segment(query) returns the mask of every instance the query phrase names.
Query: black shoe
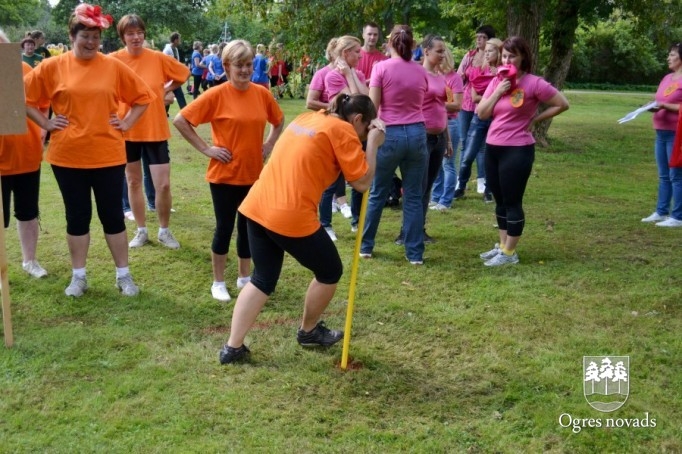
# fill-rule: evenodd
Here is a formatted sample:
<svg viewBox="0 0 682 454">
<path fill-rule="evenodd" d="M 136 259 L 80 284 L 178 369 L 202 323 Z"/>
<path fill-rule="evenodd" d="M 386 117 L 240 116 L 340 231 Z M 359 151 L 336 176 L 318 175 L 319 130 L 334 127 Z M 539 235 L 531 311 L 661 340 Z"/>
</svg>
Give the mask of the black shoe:
<svg viewBox="0 0 682 454">
<path fill-rule="evenodd" d="M 494 201 L 492 194 L 493 193 L 485 192 L 483 198 L 485 203 L 493 203 Z"/>
<path fill-rule="evenodd" d="M 243 346 L 237 348 L 231 347 L 225 344 L 219 354 L 219 360 L 222 365 L 227 364 L 239 361 L 245 359 L 248 354 L 250 354 L 250 351 L 246 345 L 241 345 Z"/>
<path fill-rule="evenodd" d="M 297 340 L 300 345 L 304 347 L 323 346 L 327 347 L 336 343 L 342 339 L 344 335 L 343 331 L 329 330 L 331 329 L 326 328 L 324 321 L 320 321 L 312 331 L 306 332 L 299 328 L 297 332 Z"/>
<path fill-rule="evenodd" d="M 459 188 L 455 190 L 454 195 L 454 199 L 457 200 L 462 199 L 465 195 L 465 189 Z"/>
<path fill-rule="evenodd" d="M 432 244 L 436 243 L 436 240 L 432 237 L 425 232 L 427 231 L 424 231 L 423 234 L 423 240 L 425 244 Z"/>
<path fill-rule="evenodd" d="M 404 237 L 402 232 L 395 238 L 394 243 L 399 246 L 403 246 L 404 244 Z"/>
</svg>

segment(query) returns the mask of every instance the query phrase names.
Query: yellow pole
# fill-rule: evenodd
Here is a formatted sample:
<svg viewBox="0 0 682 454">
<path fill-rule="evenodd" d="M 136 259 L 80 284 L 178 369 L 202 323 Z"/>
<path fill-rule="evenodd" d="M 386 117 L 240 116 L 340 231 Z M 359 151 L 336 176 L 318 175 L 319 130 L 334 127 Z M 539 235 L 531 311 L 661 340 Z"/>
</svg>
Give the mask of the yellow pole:
<svg viewBox="0 0 682 454">
<path fill-rule="evenodd" d="M 347 311 L 344 334 L 341 365 L 341 369 L 345 370 L 347 368 L 352 324 L 352 319 L 354 310 L 355 294 L 359 262 L 359 256 L 366 212 L 369 189 L 363 195 L 355 244 L 352 263 L 350 281 Z"/>
<path fill-rule="evenodd" d="M 11 315 L 10 299 L 8 277 L 8 263 L 6 251 L 5 234 L 4 225 L 0 227 L 0 274 L 2 305 L 2 312 L 4 336 L 5 345 L 9 348 L 13 346 L 13 335 Z M 0 220 L 3 219 L 2 196 L 0 192 Z"/>
</svg>

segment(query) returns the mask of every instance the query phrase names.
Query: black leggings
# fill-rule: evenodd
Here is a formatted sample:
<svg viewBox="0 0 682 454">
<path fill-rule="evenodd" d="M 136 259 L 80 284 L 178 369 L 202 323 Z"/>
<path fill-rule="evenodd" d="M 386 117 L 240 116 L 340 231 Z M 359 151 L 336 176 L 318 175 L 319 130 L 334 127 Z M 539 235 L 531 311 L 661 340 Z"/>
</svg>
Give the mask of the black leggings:
<svg viewBox="0 0 682 454">
<path fill-rule="evenodd" d="M 317 281 L 321 283 L 330 285 L 338 283 L 343 273 L 343 266 L 336 247 L 322 226 L 314 234 L 304 237 L 296 238 L 280 235 L 247 218 L 247 225 L 250 245 L 253 255 L 254 269 L 252 274 L 251 283 L 268 296 L 274 291 L 280 276 L 285 251 L 302 265 L 313 272 Z"/>
<path fill-rule="evenodd" d="M 123 191 L 123 181 L 125 170 L 125 165 L 90 169 L 70 168 L 51 165 L 63 198 L 66 213 L 67 233 L 73 236 L 81 236 L 89 233 L 92 214 L 92 206 L 91 191 L 94 195 L 98 216 L 102 224 L 104 233 L 110 235 L 118 234 L 125 231 L 124 217 L 121 208 L 121 195 Z"/>
<path fill-rule="evenodd" d="M 486 182 L 487 186 L 492 193 L 496 202 L 496 214 L 499 230 L 506 230 L 508 235 L 515 237 L 521 236 L 524 228 L 525 218 L 522 202 L 528 180 L 531 173 L 535 152 L 534 144 L 523 146 L 499 146 L 486 144 L 485 160 Z"/>
<path fill-rule="evenodd" d="M 40 169 L 33 172 L 11 175 L 3 175 L 0 179 L 2 190 L 3 211 L 5 228 L 9 227 L 10 213 L 10 206 L 11 197 L 12 193 L 14 197 L 14 217 L 19 221 L 30 221 L 37 218 L 39 214 L 38 204 L 39 200 L 40 174 Z"/>
<path fill-rule="evenodd" d="M 424 220 L 425 222 L 428 209 L 428 205 L 431 195 L 432 186 L 435 181 L 442 166 L 443 158 L 447 148 L 446 137 L 444 132 L 439 134 L 426 134 L 427 150 L 429 154 L 427 164 L 424 175 L 423 184 L 423 193 L 422 197 Z"/>
<path fill-rule="evenodd" d="M 250 185 L 244 186 L 210 183 L 210 187 L 216 222 L 216 226 L 211 249 L 213 253 L 220 255 L 226 255 L 229 251 L 230 240 L 234 230 L 235 218 L 237 222 L 237 236 L 236 240 L 237 248 L 237 257 L 246 259 L 251 257 L 246 226 L 246 218 L 238 213 L 237 209 L 248 193 L 251 187 Z"/>
</svg>

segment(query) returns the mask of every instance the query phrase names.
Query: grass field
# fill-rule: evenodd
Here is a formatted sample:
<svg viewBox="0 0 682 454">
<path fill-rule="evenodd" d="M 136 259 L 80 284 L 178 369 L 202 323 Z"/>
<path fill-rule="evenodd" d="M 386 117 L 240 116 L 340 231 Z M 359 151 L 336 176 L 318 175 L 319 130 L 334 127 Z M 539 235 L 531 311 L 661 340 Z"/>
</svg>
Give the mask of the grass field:
<svg viewBox="0 0 682 454">
<path fill-rule="evenodd" d="M 232 305 L 211 300 L 210 246 L 214 221 L 208 186 L 203 178 L 207 159 L 176 137 L 172 141 L 174 208 L 171 228 L 183 247 L 173 252 L 154 243 L 131 252 L 131 270 L 142 291 L 137 298 L 120 297 L 114 286 L 114 267 L 96 219 L 88 263 L 89 292 L 75 300 L 62 293 L 70 278 L 62 202 L 50 168 L 43 166 L 39 259 L 51 275 L 37 282 L 23 272 L 14 221 L 6 232 L 15 339 L 13 349 L 0 348 L 0 452 L 126 452 L 428 452 L 509 453 L 682 452 L 682 310 L 682 229 L 664 229 L 639 222 L 654 210 L 657 182 L 650 117 L 646 114 L 622 126 L 615 120 L 648 100 L 648 95 L 568 94 L 571 109 L 553 122 L 550 148 L 539 150 L 526 196 L 526 229 L 518 250 L 521 264 L 510 268 L 486 269 L 477 256 L 496 242 L 493 209 L 472 192 L 447 213 L 428 213 L 428 231 L 438 242 L 427 246 L 425 267 L 409 266 L 403 250 L 392 242 L 399 229 L 400 211 L 385 210 L 373 259 L 360 262 L 351 353 L 355 370 L 339 370 L 340 347 L 310 352 L 297 346 L 295 334 L 310 273 L 287 257 L 280 284 L 246 340 L 252 351 L 251 363 L 220 367 L 216 354 L 228 336 Z M 583 356 L 630 356 L 629 395 L 625 405 L 611 414 L 594 411 L 583 396 Z M 343 327 L 354 238 L 347 220 L 333 215 L 346 273 L 325 318 L 330 327 Z M 235 296 L 236 260 L 231 249 L 226 279 L 229 291 Z M 281 103 L 289 120 L 303 109 L 303 101 L 285 100 Z M 154 233 L 158 225 L 153 214 L 147 224 Z"/>
</svg>

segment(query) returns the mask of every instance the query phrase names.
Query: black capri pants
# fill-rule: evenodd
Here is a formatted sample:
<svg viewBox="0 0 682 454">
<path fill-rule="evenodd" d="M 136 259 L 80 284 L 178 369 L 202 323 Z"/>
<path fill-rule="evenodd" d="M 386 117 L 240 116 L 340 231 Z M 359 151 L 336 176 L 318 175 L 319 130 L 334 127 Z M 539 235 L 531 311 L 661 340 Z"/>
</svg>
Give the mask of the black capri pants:
<svg viewBox="0 0 682 454">
<path fill-rule="evenodd" d="M 0 183 L 2 187 L 2 192 L 4 223 L 5 228 L 9 227 L 10 213 L 10 198 L 12 194 L 14 198 L 14 217 L 19 221 L 30 221 L 37 218 L 39 214 L 39 197 L 40 175 L 40 168 L 37 171 L 12 175 L 8 175 L 0 177 Z"/>
<path fill-rule="evenodd" d="M 517 237 L 522 235 L 525 223 L 525 216 L 523 208 L 523 198 L 534 160 L 535 154 L 535 148 L 534 144 L 522 146 L 501 146 L 486 144 L 485 164 L 486 178 L 486 183 L 493 195 L 496 202 L 496 216 L 499 229 L 506 230 L 509 236 Z"/>
<path fill-rule="evenodd" d="M 115 166 L 90 169 L 70 168 L 51 165 L 63 198 L 66 213 L 67 233 L 73 236 L 81 236 L 89 233 L 92 214 L 92 200 L 91 193 L 94 193 L 98 216 L 102 224 L 104 233 L 110 235 L 117 234 L 125 231 L 125 226 L 121 203 L 123 187 L 123 179 L 125 171 L 125 164 Z"/>
<path fill-rule="evenodd" d="M 213 204 L 216 223 L 211 249 L 214 254 L 221 255 L 226 255 L 229 251 L 230 240 L 234 231 L 235 219 L 237 223 L 237 236 L 236 240 L 237 248 L 237 256 L 244 259 L 251 258 L 245 217 L 236 211 L 250 190 L 251 185 L 245 185 L 247 186 L 210 183 L 210 187 Z"/>
<path fill-rule="evenodd" d="M 339 282 L 343 272 L 343 266 L 337 250 L 333 242 L 322 226 L 314 234 L 304 237 L 296 238 L 280 235 L 247 218 L 247 224 L 250 247 L 253 255 L 254 268 L 251 279 L 251 283 L 268 296 L 275 290 L 282 268 L 284 252 L 288 253 L 302 265 L 313 272 L 317 281 L 323 284 L 333 285 Z"/>
</svg>

